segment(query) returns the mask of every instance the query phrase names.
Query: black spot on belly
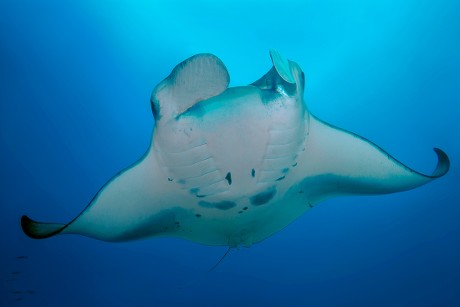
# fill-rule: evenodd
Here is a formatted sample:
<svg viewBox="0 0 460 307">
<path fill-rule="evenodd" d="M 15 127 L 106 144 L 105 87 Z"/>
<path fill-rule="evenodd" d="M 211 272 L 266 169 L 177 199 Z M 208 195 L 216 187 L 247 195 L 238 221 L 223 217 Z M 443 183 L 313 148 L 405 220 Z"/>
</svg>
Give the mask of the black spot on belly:
<svg viewBox="0 0 460 307">
<path fill-rule="evenodd" d="M 250 201 L 253 205 L 257 206 L 265 204 L 271 200 L 275 195 L 276 193 L 276 189 L 273 187 L 265 191 L 260 193 L 254 196 L 250 197 Z"/>
<path fill-rule="evenodd" d="M 236 203 L 231 201 L 224 201 L 213 203 L 205 201 L 200 201 L 198 204 L 203 207 L 208 208 L 214 208 L 222 210 L 227 210 L 232 208 L 236 206 Z"/>
<path fill-rule="evenodd" d="M 228 172 L 225 178 L 227 181 L 230 186 L 232 183 L 232 179 L 231 174 L 232 173 Z"/>
<path fill-rule="evenodd" d="M 207 196 L 203 194 L 199 194 L 200 190 L 199 188 L 193 188 L 189 190 L 189 192 L 199 198 L 202 198 Z"/>
<path fill-rule="evenodd" d="M 251 171 L 251 176 L 254 177 L 255 177 L 255 171 L 254 167 Z"/>
</svg>

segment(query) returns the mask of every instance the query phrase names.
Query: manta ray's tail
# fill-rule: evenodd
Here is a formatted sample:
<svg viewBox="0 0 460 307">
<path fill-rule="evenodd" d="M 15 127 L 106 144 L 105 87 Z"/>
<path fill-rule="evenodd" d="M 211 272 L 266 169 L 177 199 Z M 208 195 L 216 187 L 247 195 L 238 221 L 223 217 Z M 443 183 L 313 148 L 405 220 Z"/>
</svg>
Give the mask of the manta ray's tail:
<svg viewBox="0 0 460 307">
<path fill-rule="evenodd" d="M 34 221 L 25 215 L 23 215 L 21 219 L 21 226 L 25 234 L 31 238 L 37 239 L 41 239 L 50 237 L 57 234 L 63 230 L 66 226 L 65 224 L 51 223 L 43 223 Z"/>
</svg>

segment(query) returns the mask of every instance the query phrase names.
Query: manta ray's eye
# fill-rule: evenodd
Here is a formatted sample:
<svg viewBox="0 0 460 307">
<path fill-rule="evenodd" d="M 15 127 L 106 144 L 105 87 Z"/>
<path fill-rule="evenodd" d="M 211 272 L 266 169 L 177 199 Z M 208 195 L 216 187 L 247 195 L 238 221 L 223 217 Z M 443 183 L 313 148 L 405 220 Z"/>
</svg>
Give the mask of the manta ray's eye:
<svg viewBox="0 0 460 307">
<path fill-rule="evenodd" d="M 305 75 L 303 71 L 301 73 L 301 81 L 300 79 L 301 83 L 301 88 L 304 89 L 305 87 Z"/>
</svg>

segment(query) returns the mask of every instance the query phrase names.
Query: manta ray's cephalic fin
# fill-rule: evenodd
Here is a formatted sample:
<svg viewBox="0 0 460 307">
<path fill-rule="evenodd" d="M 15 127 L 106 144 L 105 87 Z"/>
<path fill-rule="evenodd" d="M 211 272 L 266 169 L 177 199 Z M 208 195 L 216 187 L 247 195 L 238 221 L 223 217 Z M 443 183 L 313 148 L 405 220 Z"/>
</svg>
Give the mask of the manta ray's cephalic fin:
<svg viewBox="0 0 460 307">
<path fill-rule="evenodd" d="M 153 113 L 156 120 L 158 120 L 162 117 L 170 118 L 181 114 L 198 102 L 218 95 L 227 89 L 230 79 L 227 69 L 221 60 L 214 55 L 205 53 L 206 54 L 198 54 L 182 62 L 175 67 L 169 76 L 156 86 L 151 95 L 151 104 Z"/>
</svg>

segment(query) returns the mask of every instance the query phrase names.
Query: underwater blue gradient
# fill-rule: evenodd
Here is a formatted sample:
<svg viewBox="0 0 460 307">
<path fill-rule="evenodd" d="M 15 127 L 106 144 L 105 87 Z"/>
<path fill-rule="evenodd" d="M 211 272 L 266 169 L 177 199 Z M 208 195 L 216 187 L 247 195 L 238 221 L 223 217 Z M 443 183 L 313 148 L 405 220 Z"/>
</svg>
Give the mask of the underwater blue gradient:
<svg viewBox="0 0 460 307">
<path fill-rule="evenodd" d="M 47 1 L 2 0 L 0 4 L 0 259 L 0 306 L 9 306 L 345 306 L 401 306 L 460 305 L 460 2 L 454 0 L 328 1 L 203 1 Z M 324 202 L 272 237 L 248 249 L 233 250 L 213 272 L 207 272 L 227 250 L 223 247 L 208 247 L 177 239 L 158 239 L 119 244 L 106 243 L 78 236 L 59 236 L 46 240 L 32 240 L 22 233 L 19 222 L 22 213 L 43 221 L 67 222 L 82 210 L 102 185 L 116 173 L 140 157 L 149 146 L 153 123 L 149 102 L 151 90 L 181 61 L 197 52 L 211 52 L 220 57 L 229 69 L 232 86 L 253 82 L 270 68 L 269 48 L 274 48 L 301 65 L 307 78 L 306 99 L 309 110 L 320 118 L 368 138 L 411 167 L 429 174 L 435 163 L 434 146 L 444 149 L 451 159 L 451 170 L 445 177 L 412 191 L 382 196 L 338 198 Z"/>
</svg>

